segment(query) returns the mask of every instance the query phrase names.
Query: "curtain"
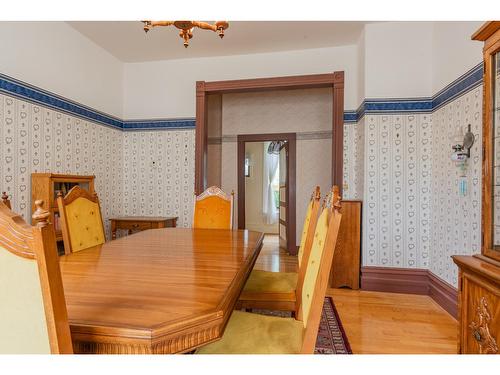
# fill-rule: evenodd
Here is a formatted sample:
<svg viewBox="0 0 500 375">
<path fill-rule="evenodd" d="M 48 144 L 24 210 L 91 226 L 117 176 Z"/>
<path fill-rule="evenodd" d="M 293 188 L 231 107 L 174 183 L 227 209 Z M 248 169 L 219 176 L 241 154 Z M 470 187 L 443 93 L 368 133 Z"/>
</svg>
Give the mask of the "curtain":
<svg viewBox="0 0 500 375">
<path fill-rule="evenodd" d="M 264 155 L 263 178 L 263 206 L 262 210 L 265 220 L 267 224 L 275 224 L 278 220 L 278 212 L 276 208 L 276 204 L 275 197 L 272 187 L 272 181 L 277 171 L 279 164 L 279 153 L 269 153 L 268 150 L 270 143 L 268 142 L 264 144 Z"/>
</svg>

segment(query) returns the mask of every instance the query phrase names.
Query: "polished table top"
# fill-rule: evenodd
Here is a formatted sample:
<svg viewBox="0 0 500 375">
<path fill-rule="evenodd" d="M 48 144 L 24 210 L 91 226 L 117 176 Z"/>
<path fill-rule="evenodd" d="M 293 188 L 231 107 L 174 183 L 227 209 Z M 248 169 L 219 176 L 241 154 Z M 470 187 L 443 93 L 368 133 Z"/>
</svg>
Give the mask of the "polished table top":
<svg viewBox="0 0 500 375">
<path fill-rule="evenodd" d="M 263 237 L 262 233 L 243 230 L 216 230 L 173 228 L 147 230 L 85 250 L 60 257 L 60 262 L 68 312 L 75 352 L 108 353 L 171 353 L 188 351 L 220 337 L 237 299 L 260 251 Z"/>
</svg>

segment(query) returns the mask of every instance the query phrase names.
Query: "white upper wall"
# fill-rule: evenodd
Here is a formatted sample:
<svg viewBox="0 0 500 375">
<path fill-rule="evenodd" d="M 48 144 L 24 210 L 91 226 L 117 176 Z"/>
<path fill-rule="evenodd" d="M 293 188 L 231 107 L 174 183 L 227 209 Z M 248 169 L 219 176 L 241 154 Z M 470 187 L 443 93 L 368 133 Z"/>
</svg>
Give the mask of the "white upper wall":
<svg viewBox="0 0 500 375">
<path fill-rule="evenodd" d="M 0 72 L 17 79 L 52 92 L 98 110 L 121 118 L 123 114 L 123 64 L 109 53 L 95 44 L 64 22 L 0 22 L 0 43 L 2 50 L 0 57 Z"/>
<path fill-rule="evenodd" d="M 345 109 L 356 109 L 359 104 L 357 98 L 357 49 L 355 45 L 338 47 L 258 54 L 174 60 L 140 63 L 126 63 L 124 69 L 124 115 L 126 119 L 161 118 L 179 118 L 195 116 L 195 81 L 210 81 L 295 75 L 329 73 L 336 71 L 345 71 Z"/>
<path fill-rule="evenodd" d="M 365 98 L 365 47 L 366 49 L 365 42 L 365 30 L 363 30 L 357 42 L 357 55 L 358 59 L 357 64 L 357 77 L 358 75 L 357 82 L 357 104 L 361 104 Z"/>
<path fill-rule="evenodd" d="M 482 52 L 483 42 L 472 41 L 471 36 L 484 22 L 436 22 L 433 24 L 434 30 L 432 48 L 433 57 L 432 62 L 433 69 L 432 82 L 433 94 L 437 92 L 482 61 Z"/>
<path fill-rule="evenodd" d="M 427 97 L 432 95 L 432 34 L 433 30 L 432 22 L 384 22 L 368 24 L 365 27 L 364 41 L 365 45 L 365 98 L 394 98 Z"/>
<path fill-rule="evenodd" d="M 63 22 L 0 22 L 0 43 L 4 51 L 0 56 L 0 72 L 107 113 L 126 119 L 195 117 L 195 82 L 201 79 L 206 81 L 325 73 L 341 70 L 345 71 L 345 110 L 355 110 L 364 98 L 402 98 L 431 96 L 481 61 L 481 43 L 469 40 L 471 35 L 483 22 L 383 22 L 367 24 L 356 45 L 280 52 L 133 63 L 123 63 Z"/>
</svg>

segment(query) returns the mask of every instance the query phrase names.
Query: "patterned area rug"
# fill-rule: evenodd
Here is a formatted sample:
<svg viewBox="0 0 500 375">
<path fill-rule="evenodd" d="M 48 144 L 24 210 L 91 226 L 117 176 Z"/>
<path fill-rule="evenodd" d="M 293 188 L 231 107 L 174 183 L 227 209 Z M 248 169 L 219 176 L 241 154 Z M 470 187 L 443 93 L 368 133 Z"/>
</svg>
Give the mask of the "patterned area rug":
<svg viewBox="0 0 500 375">
<path fill-rule="evenodd" d="M 352 354 L 352 351 L 335 306 L 331 297 L 325 297 L 321 319 L 319 328 L 315 350 L 315 354 Z M 290 317 L 291 313 L 287 312 L 258 309 L 253 309 L 252 313 L 257 313 L 275 316 Z"/>
</svg>

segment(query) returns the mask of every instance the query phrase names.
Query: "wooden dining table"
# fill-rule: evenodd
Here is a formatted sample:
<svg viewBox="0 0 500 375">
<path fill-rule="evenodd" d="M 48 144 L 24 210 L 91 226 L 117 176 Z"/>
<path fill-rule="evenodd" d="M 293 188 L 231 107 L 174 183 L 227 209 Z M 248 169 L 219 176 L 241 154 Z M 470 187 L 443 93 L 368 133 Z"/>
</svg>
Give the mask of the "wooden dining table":
<svg viewBox="0 0 500 375">
<path fill-rule="evenodd" d="M 219 230 L 176 228 L 147 230 L 78 252 L 59 257 L 73 344 L 75 353 L 130 354 L 134 353 L 153 354 L 180 353 L 187 352 L 220 338 L 243 287 L 253 267 L 262 246 L 263 233 L 244 230 Z"/>
</svg>

